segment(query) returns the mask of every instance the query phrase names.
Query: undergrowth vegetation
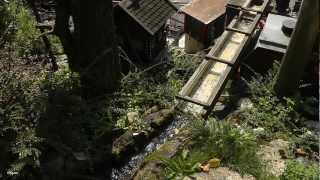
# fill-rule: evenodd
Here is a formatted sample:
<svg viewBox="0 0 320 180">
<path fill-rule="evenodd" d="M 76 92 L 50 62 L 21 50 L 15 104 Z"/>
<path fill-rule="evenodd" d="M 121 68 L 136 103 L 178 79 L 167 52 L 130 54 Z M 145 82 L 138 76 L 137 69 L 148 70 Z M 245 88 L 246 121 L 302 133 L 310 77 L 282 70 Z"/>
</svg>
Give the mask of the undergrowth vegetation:
<svg viewBox="0 0 320 180">
<path fill-rule="evenodd" d="M 275 63 L 272 69 L 264 76 L 258 75 L 248 82 L 247 83 L 253 104 L 252 108 L 248 108 L 233 117 L 243 126 L 253 128 L 263 128 L 264 132 L 259 139 L 266 140 L 271 140 L 277 138 L 283 138 L 292 142 L 295 146 L 303 148 L 311 153 L 313 152 L 318 153 L 319 149 L 318 147 L 319 136 L 313 131 L 305 127 L 304 123 L 310 119 L 304 116 L 302 112 L 308 109 L 308 111 L 311 115 L 317 113 L 317 108 L 313 108 L 313 97 L 302 97 L 298 95 L 291 97 L 285 97 L 281 99 L 277 98 L 272 88 L 273 83 L 279 68 L 279 64 Z"/>
<path fill-rule="evenodd" d="M 15 0 L 10 1 L 0 1 L 0 81 L 0 173 L 0 177 L 5 178 L 6 176 L 13 177 L 24 177 L 34 178 L 30 171 L 39 167 L 39 158 L 41 154 L 39 144 L 44 140 L 36 135 L 36 128 L 38 124 L 44 103 L 40 88 L 40 80 L 43 77 L 39 65 L 29 66 L 25 64 L 30 63 L 30 58 L 40 51 L 42 45 L 38 38 L 40 34 L 35 26 L 35 22 L 28 9 L 24 5 L 24 1 Z"/>
<path fill-rule="evenodd" d="M 93 172 L 92 162 L 96 160 L 108 163 L 108 159 L 102 159 L 110 156 L 111 143 L 115 130 L 122 130 L 143 131 L 145 127 L 144 117 L 146 112 L 155 105 L 160 109 L 170 108 L 176 105 L 175 96 L 195 70 L 200 61 L 199 56 L 185 54 L 182 49 L 170 46 L 166 60 L 145 69 L 135 69 L 124 76 L 121 82 L 121 86 L 117 92 L 93 99 L 87 100 L 82 98 L 81 85 L 78 74 L 71 72 L 64 62 L 58 62 L 60 66 L 58 72 L 52 72 L 37 61 L 41 55 L 46 54 L 41 38 L 41 34 L 36 27 L 36 22 L 23 0 L 11 0 L 0 2 L 0 179 L 36 179 L 40 172 L 47 170 L 42 164 L 68 157 L 83 159 L 89 159 L 85 170 Z M 319 156 L 319 136 L 303 126 L 303 122 L 307 119 L 300 114 L 300 110 L 304 108 L 310 113 L 316 114 L 310 104 L 315 104 L 315 100 L 298 97 L 278 99 L 272 91 L 273 78 L 278 69 L 277 64 L 266 77 L 259 76 L 248 82 L 253 106 L 230 118 L 237 119 L 238 124 L 217 121 L 212 118 L 205 122 L 201 120 L 194 121 L 189 129 L 190 133 L 190 143 L 176 156 L 171 159 L 160 158 L 165 167 L 166 177 L 171 178 L 182 178 L 200 170 L 200 166 L 213 158 L 219 159 L 222 165 L 244 174 L 249 174 L 261 179 L 274 178 L 266 172 L 264 164 L 257 155 L 260 141 L 268 141 L 279 137 L 288 139 L 297 148 L 302 148 L 309 154 L 315 154 Z M 282 179 L 309 179 L 319 174 L 316 165 L 308 166 L 302 165 L 295 161 L 289 161 Z M 52 44 L 54 53 L 62 54 L 62 48 L 57 37 L 50 34 L 49 38 Z M 258 135 L 252 129 L 263 128 L 263 133 Z M 49 159 L 40 159 L 43 155 Z M 76 160 L 73 166 L 80 164 Z M 134 113 L 134 120 L 129 118 Z M 67 159 L 66 164 L 72 162 Z"/>
<path fill-rule="evenodd" d="M 29 79 L 22 74 L 18 74 L 11 72 L 2 71 L 0 74 L 0 87 L 1 91 L 0 96 L 0 136 L 0 141 L 3 146 L 1 148 L 2 152 L 8 151 L 11 153 L 5 153 L 4 157 L 1 157 L 1 165 L 5 167 L 5 162 L 11 162 L 10 168 L 7 171 L 8 174 L 13 175 L 17 174 L 27 165 L 35 166 L 41 152 L 37 149 L 37 145 L 41 140 L 41 138 L 35 136 L 35 128 L 38 122 L 41 109 L 41 98 L 37 86 L 36 78 L 33 80 Z"/>
<path fill-rule="evenodd" d="M 251 130 L 238 127 L 227 122 L 216 121 L 215 119 L 210 119 L 206 122 L 199 120 L 195 120 L 189 129 L 191 137 L 190 143 L 175 157 L 171 159 L 166 159 L 160 158 L 165 167 L 167 177 L 170 179 L 180 179 L 184 177 L 200 171 L 200 165 L 205 163 L 211 159 L 215 158 L 220 160 L 222 166 L 226 166 L 241 173 L 242 175 L 246 174 L 250 174 L 260 179 L 271 177 L 266 171 L 265 166 L 256 153 L 258 149 L 258 143 L 256 142 L 256 138 L 254 134 Z"/>
<path fill-rule="evenodd" d="M 164 61 L 147 69 L 134 72 L 131 72 L 123 78 L 120 91 L 115 93 L 113 96 L 118 98 L 111 98 L 111 105 L 110 109 L 113 117 L 117 120 L 116 124 L 120 128 L 136 130 L 142 130 L 138 127 L 143 127 L 143 113 L 148 109 L 156 105 L 160 108 L 169 108 L 175 105 L 174 101 L 175 97 L 181 89 L 184 84 L 192 74 L 200 60 L 197 56 L 189 55 L 185 54 L 182 49 L 171 47 L 168 56 L 168 61 Z M 139 115 L 138 121 L 134 121 L 131 125 L 128 119 L 127 112 L 133 112 Z"/>
<path fill-rule="evenodd" d="M 292 160 L 288 160 L 285 172 L 281 177 L 275 177 L 267 168 L 267 162 L 259 157 L 259 152 L 261 147 L 270 141 L 278 138 L 287 140 L 291 143 L 290 152 L 287 158 L 294 159 L 292 155 L 296 149 L 301 149 L 308 154 L 308 158 L 311 162 L 318 161 L 313 157 L 319 157 L 319 151 L 318 144 L 320 135 L 305 126 L 304 122 L 309 119 L 302 114 L 303 109 L 308 109 L 310 114 L 316 113 L 313 107 L 310 99 L 297 96 L 292 97 L 278 98 L 272 90 L 274 79 L 279 68 L 279 64 L 274 64 L 273 68 L 264 76 L 258 74 L 249 81 L 245 80 L 249 91 L 249 97 L 252 102 L 252 106 L 241 110 L 236 111 L 225 121 L 216 121 L 212 117 L 206 122 L 198 119 L 194 121 L 189 129 L 190 141 L 176 156 L 170 159 L 165 159 L 158 157 L 164 166 L 167 178 L 172 179 L 181 179 L 186 176 L 190 176 L 196 172 L 203 171 L 199 168 L 211 159 L 216 158 L 221 161 L 221 166 L 229 167 L 243 175 L 248 174 L 252 175 L 258 179 L 315 179 L 319 176 L 318 165 L 308 165 Z"/>
<path fill-rule="evenodd" d="M 44 52 L 37 51 L 43 49 L 39 40 L 40 34 L 36 28 L 34 20 L 22 1 L 16 0 L 1 4 L 0 13 L 4 15 L 1 19 L 1 35 L 4 47 L 1 51 L 0 92 L 0 141 L 1 147 L 0 168 L 2 177 L 23 177 L 35 178 L 29 169 L 40 169 L 40 157 L 48 147 L 55 149 L 58 154 L 68 154 L 73 156 L 74 152 L 82 151 L 88 156 L 99 154 L 105 157 L 110 155 L 104 144 L 97 145 L 97 141 L 107 136 L 111 142 L 112 131 L 115 127 L 126 130 L 140 131 L 144 129 L 143 115 L 146 110 L 156 105 L 160 108 L 169 108 L 174 105 L 174 97 L 194 70 L 199 61 L 197 57 L 183 53 L 182 49 L 170 48 L 167 56 L 167 60 L 143 70 L 135 70 L 126 75 L 121 82 L 121 87 L 118 92 L 87 101 L 81 97 L 81 86 L 78 73 L 72 73 L 64 62 L 59 62 L 60 66 L 58 72 L 52 72 L 39 64 L 34 63 L 27 65 L 34 56 Z M 54 53 L 61 53 L 61 46 L 55 36 L 48 37 L 52 41 Z M 132 122 L 127 121 L 129 112 L 134 112 L 139 116 Z"/>
<path fill-rule="evenodd" d="M 285 171 L 281 176 L 280 179 L 283 180 L 315 180 L 319 179 L 320 175 L 319 165 L 313 164 L 306 165 L 295 160 L 289 160 L 287 163 Z"/>
<path fill-rule="evenodd" d="M 238 171 L 242 174 L 251 174 L 259 177 L 263 170 L 262 164 L 256 154 L 258 147 L 255 136 L 251 130 L 238 127 L 232 125 L 226 122 L 219 122 L 210 118 L 207 123 L 203 124 L 203 122 L 195 122 L 191 130 L 192 137 L 195 143 L 193 146 L 197 147 L 201 147 L 199 150 L 210 154 L 211 158 L 215 157 L 221 159 L 222 163 Z"/>
<path fill-rule="evenodd" d="M 25 6 L 24 1 L 18 0 L 13 0 L 8 2 L 2 2 L 3 4 L 0 10 L 0 14 L 2 14 L 0 22 L 2 26 L 1 29 L 2 34 L 5 34 L 5 39 L 9 40 L 10 48 L 12 48 L 13 52 L 17 53 L 18 56 L 26 58 L 31 55 L 35 55 L 43 52 L 44 46 L 40 39 L 40 31 L 36 27 L 36 23 L 29 10 Z"/>
</svg>

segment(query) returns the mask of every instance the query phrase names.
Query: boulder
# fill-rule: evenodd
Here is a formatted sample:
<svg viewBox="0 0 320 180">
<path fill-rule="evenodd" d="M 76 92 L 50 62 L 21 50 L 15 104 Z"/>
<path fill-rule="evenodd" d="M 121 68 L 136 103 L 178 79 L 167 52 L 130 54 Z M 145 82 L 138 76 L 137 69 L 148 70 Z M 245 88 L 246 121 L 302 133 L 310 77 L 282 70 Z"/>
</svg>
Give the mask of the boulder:
<svg viewBox="0 0 320 180">
<path fill-rule="evenodd" d="M 155 105 L 156 106 L 153 106 L 144 112 L 143 116 L 146 116 L 152 113 L 158 112 L 159 110 L 159 106 Z"/>
<path fill-rule="evenodd" d="M 151 114 L 146 117 L 145 120 L 148 122 L 150 122 L 150 126 L 153 128 L 157 128 L 164 125 L 165 124 L 173 117 L 174 113 L 174 108 L 170 108 L 172 109 L 163 109 L 157 112 Z"/>
<path fill-rule="evenodd" d="M 139 113 L 137 112 L 128 112 L 127 115 L 127 119 L 130 124 L 131 124 L 136 121 L 139 117 Z"/>
<path fill-rule="evenodd" d="M 154 179 L 159 180 L 166 179 L 164 175 L 163 174 L 163 169 L 161 165 L 161 161 L 158 159 L 163 158 L 168 159 L 176 155 L 180 148 L 183 144 L 184 141 L 180 139 L 176 138 L 176 139 L 171 140 L 160 146 L 158 150 L 154 152 L 146 158 L 144 163 L 143 165 L 134 177 L 133 179 L 136 180 L 145 180 Z"/>
<path fill-rule="evenodd" d="M 238 104 L 236 104 L 239 110 L 244 110 L 249 109 L 253 107 L 253 105 L 252 101 L 248 98 L 242 98 L 236 103 Z"/>
<path fill-rule="evenodd" d="M 134 136 L 132 131 L 128 131 L 123 134 L 123 135 L 118 138 L 113 142 L 112 153 L 113 154 L 117 157 L 119 157 L 122 153 L 126 152 L 129 147 L 133 147 L 135 143 L 135 141 Z"/>
</svg>

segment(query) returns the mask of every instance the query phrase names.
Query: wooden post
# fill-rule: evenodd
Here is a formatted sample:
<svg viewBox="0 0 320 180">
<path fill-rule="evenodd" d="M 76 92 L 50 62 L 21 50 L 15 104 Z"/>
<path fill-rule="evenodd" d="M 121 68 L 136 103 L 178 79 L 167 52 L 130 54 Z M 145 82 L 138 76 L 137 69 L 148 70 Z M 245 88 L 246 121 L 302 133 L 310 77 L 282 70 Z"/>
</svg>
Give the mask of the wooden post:
<svg viewBox="0 0 320 180">
<path fill-rule="evenodd" d="M 316 38 L 319 31 L 319 0 L 304 0 L 299 14 L 298 20 L 286 53 L 282 61 L 279 72 L 278 72 L 274 86 L 274 90 L 278 96 L 288 96 L 293 94 L 297 89 L 299 85 L 299 82 L 304 72 L 305 68 L 309 61 L 313 46 L 316 42 Z"/>
</svg>

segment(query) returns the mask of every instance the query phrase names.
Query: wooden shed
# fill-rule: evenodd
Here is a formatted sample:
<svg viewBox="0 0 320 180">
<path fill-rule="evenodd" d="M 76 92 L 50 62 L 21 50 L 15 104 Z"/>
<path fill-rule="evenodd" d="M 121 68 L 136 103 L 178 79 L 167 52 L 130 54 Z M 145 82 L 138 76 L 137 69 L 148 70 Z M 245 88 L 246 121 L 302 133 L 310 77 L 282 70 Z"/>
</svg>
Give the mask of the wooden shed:
<svg viewBox="0 0 320 180">
<path fill-rule="evenodd" d="M 169 33 L 169 37 L 177 38 L 184 33 L 184 25 L 185 15 L 183 12 L 179 11 L 170 17 L 170 18 L 167 23 L 168 23 Z M 192 2 L 192 0 L 169 0 L 179 9 L 180 9 Z"/>
<path fill-rule="evenodd" d="M 192 3 L 185 7 L 182 11 L 186 14 L 185 19 L 185 31 L 186 35 L 185 44 L 185 49 L 187 53 L 194 53 L 207 47 L 212 44 L 213 40 L 222 34 L 224 30 L 225 24 L 225 15 L 227 0 L 194 0 Z"/>
<path fill-rule="evenodd" d="M 146 64 L 153 63 L 157 57 L 162 51 L 166 46 L 166 38 L 165 25 L 167 20 L 177 11 L 176 7 L 167 0 L 121 0 L 114 8 L 114 13 L 116 29 L 119 41 L 121 46 L 125 51 L 129 57 L 133 61 L 140 62 Z"/>
</svg>

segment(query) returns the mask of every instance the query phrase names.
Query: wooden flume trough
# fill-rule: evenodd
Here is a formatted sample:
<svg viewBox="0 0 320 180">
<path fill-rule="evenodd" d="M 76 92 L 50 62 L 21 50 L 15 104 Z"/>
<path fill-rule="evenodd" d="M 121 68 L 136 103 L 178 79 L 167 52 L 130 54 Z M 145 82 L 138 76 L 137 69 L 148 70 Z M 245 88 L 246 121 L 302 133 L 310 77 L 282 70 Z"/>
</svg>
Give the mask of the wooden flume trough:
<svg viewBox="0 0 320 180">
<path fill-rule="evenodd" d="M 259 21 L 269 5 L 270 0 L 264 0 L 261 5 L 255 5 L 251 6 L 253 0 L 248 0 L 241 6 L 229 4 L 227 6 L 240 11 L 239 16 L 233 19 L 219 39 L 217 43 L 210 51 L 191 77 L 179 93 L 178 98 L 188 102 L 189 109 L 194 112 L 202 114 L 206 118 L 210 114 L 229 79 L 233 71 L 237 69 L 240 62 L 241 56 L 244 52 L 245 47 L 248 45 Z M 205 110 L 204 114 L 201 113 Z"/>
</svg>

